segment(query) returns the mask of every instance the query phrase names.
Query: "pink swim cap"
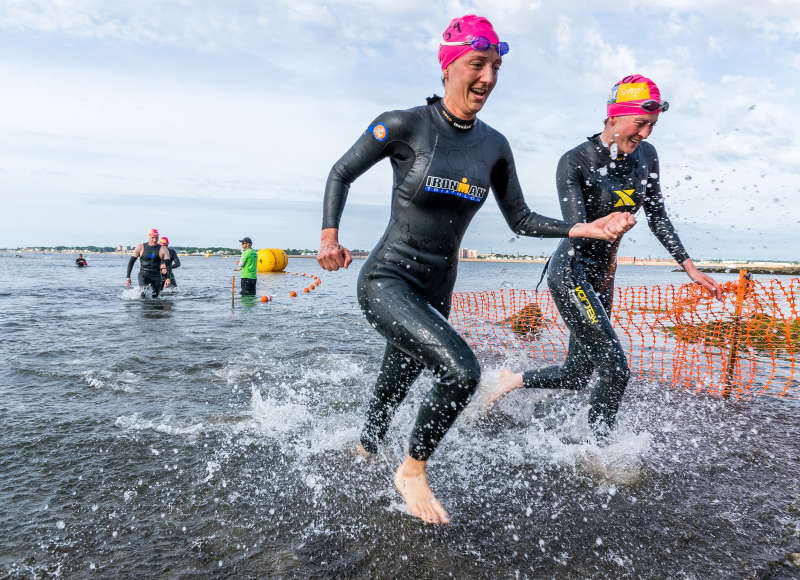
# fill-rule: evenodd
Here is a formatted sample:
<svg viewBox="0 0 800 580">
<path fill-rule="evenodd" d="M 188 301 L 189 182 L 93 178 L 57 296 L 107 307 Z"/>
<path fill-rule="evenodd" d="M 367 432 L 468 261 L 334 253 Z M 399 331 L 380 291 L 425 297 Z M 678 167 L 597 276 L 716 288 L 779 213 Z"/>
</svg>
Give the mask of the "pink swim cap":
<svg viewBox="0 0 800 580">
<path fill-rule="evenodd" d="M 493 44 L 497 44 L 499 39 L 490 22 L 485 18 L 470 14 L 462 17 L 453 19 L 443 34 L 444 41 L 449 42 L 468 41 L 475 37 L 482 36 L 486 38 Z M 452 46 L 440 46 L 438 56 L 442 70 L 446 69 L 448 65 L 473 49 L 470 45 Z"/>
<path fill-rule="evenodd" d="M 669 103 L 661 101 L 660 91 L 655 83 L 650 79 L 641 75 L 629 75 L 616 83 L 612 89 L 607 102 L 607 117 L 612 117 L 654 113 L 668 110 Z"/>
<path fill-rule="evenodd" d="M 157 229 L 155 228 L 151 228 L 148 232 L 148 237 L 154 236 L 157 237 L 159 236 L 159 233 Z"/>
</svg>

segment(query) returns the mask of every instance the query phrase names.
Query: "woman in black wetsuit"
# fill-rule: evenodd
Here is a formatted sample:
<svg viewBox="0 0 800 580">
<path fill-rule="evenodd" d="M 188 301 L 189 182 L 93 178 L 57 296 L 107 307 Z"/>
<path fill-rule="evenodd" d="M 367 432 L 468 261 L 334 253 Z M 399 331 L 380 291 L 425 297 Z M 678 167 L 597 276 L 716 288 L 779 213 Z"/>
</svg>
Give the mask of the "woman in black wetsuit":
<svg viewBox="0 0 800 580">
<path fill-rule="evenodd" d="M 720 287 L 713 279 L 696 268 L 683 246 L 666 213 L 659 182 L 660 174 L 658 158 L 654 147 L 646 141 L 657 121 L 659 113 L 668 109 L 668 102 L 661 102 L 659 89 L 649 78 L 632 74 L 615 84 L 608 102 L 604 130 L 563 155 L 558 165 L 556 177 L 558 193 L 564 219 L 570 222 L 596 219 L 615 211 L 635 213 L 643 207 L 652 232 L 693 281 L 706 287 L 717 299 L 721 299 Z M 549 264 L 547 280 L 552 297 L 571 334 L 565 364 L 533 369 L 517 375 L 503 370 L 498 388 L 489 399 L 490 404 L 516 388 L 584 389 L 596 368 L 599 378 L 590 398 L 589 422 L 596 434 L 603 434 L 613 427 L 619 405 L 629 378 L 629 371 L 625 354 L 609 319 L 612 306 L 617 251 L 620 239 L 612 242 L 574 238 L 560 243 Z"/>
<path fill-rule="evenodd" d="M 395 483 L 413 515 L 431 523 L 447 522 L 448 516 L 427 485 L 425 463 L 478 385 L 481 370 L 473 352 L 447 321 L 457 269 L 459 244 L 471 219 L 484 202 L 490 186 L 509 226 L 518 234 L 542 237 L 577 236 L 613 240 L 636 222 L 630 214 L 617 213 L 588 224 L 550 219 L 530 211 L 523 198 L 508 142 L 500 133 L 475 118 L 495 85 L 502 55 L 509 51 L 486 19 L 471 15 L 453 20 L 444 34 L 439 54 L 445 88 L 445 98 L 431 97 L 426 106 L 381 114 L 331 170 L 326 186 L 319 263 L 327 271 L 349 266 L 351 253 L 338 243 L 338 227 L 351 182 L 383 158 L 389 158 L 394 172 L 391 219 L 386 230 L 360 271 L 357 290 L 358 300 L 369 322 L 387 339 L 387 347 L 361 436 L 362 454 L 375 453 L 390 424 L 395 411 L 424 367 L 434 372 L 436 382 L 422 404 L 410 440 L 408 455 L 395 474 Z"/>
</svg>

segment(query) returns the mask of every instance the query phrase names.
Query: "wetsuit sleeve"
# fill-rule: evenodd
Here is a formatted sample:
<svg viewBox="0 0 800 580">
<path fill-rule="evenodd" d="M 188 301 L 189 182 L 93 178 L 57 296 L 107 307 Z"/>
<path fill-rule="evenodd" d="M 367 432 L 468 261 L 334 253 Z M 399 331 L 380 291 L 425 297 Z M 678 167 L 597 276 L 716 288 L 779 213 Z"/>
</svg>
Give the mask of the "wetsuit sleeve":
<svg viewBox="0 0 800 580">
<path fill-rule="evenodd" d="M 563 155 L 559 161 L 556 173 L 556 185 L 563 218 L 568 222 L 577 223 L 587 221 L 587 214 L 582 187 L 583 177 L 580 171 L 579 162 L 568 152 Z"/>
<path fill-rule="evenodd" d="M 516 234 L 521 235 L 549 238 L 554 237 L 567 237 L 568 233 L 574 222 L 565 221 L 540 215 L 530 210 L 524 199 L 516 172 L 513 156 L 508 142 L 503 138 L 503 154 L 492 169 L 491 176 L 492 188 L 499 206 L 508 225 Z"/>
<path fill-rule="evenodd" d="M 127 269 L 126 278 L 130 278 L 132 271 L 134 265 L 137 259 L 137 256 L 131 256 L 128 263 Z"/>
<path fill-rule="evenodd" d="M 323 206 L 322 228 L 338 228 L 350 186 L 357 178 L 382 159 L 390 155 L 394 144 L 399 140 L 402 126 L 401 112 L 396 111 L 382 114 L 375 120 L 356 142 L 334 165 L 330 172 L 326 183 Z"/>
<path fill-rule="evenodd" d="M 643 204 L 649 227 L 655 236 L 675 260 L 680 264 L 690 257 L 685 249 L 666 212 L 664 200 L 660 187 L 658 158 L 653 147 L 649 170 L 647 189 Z"/>
<path fill-rule="evenodd" d="M 166 274 L 163 276 L 170 277 L 172 269 L 171 266 L 172 261 L 171 257 L 167 251 L 168 256 L 166 259 L 162 257 L 161 258 L 161 264 L 165 265 L 166 269 Z"/>
<path fill-rule="evenodd" d="M 172 270 L 179 268 L 181 265 L 177 252 L 175 254 L 171 253 L 171 258 L 172 265 L 171 263 Z"/>
</svg>

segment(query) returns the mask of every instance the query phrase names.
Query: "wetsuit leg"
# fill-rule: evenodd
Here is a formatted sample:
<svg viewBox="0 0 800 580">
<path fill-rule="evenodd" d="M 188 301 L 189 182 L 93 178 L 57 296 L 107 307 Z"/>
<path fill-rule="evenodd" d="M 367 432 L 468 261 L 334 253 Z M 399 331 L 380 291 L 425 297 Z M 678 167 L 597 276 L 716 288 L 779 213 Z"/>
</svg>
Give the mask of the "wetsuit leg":
<svg viewBox="0 0 800 580">
<path fill-rule="evenodd" d="M 598 428 L 601 422 L 609 428 L 613 427 L 619 405 L 629 378 L 629 371 L 625 354 L 608 317 L 606 304 L 610 310 L 613 287 L 606 288 L 600 296 L 596 293 L 593 286 L 588 282 L 580 266 L 561 269 L 558 276 L 548 279 L 552 297 L 570 332 L 570 344 L 565 364 L 525 372 L 523 376 L 523 386 L 533 388 L 552 388 L 581 389 L 586 387 L 593 369 L 597 368 L 599 380 L 590 398 L 589 422 Z"/>
<path fill-rule="evenodd" d="M 140 298 L 144 298 L 146 291 L 146 279 L 143 273 L 139 271 L 137 278 L 138 286 L 140 290 Z"/>
<path fill-rule="evenodd" d="M 523 375 L 523 385 L 527 388 L 540 388 L 581 390 L 587 386 L 595 367 L 592 357 L 587 345 L 573 332 L 571 332 L 569 342 L 567 355 L 565 361 L 562 365 L 554 365 L 525 371 Z"/>
<path fill-rule="evenodd" d="M 152 295 L 151 293 L 152 298 L 158 297 L 162 288 L 163 284 L 163 279 L 160 275 L 157 277 L 149 277 L 148 281 L 152 288 Z"/>
<path fill-rule="evenodd" d="M 410 440 L 409 456 L 421 461 L 427 460 L 460 412 L 468 403 L 480 380 L 480 367 L 473 352 L 461 336 L 451 327 L 446 318 L 449 300 L 431 300 L 446 312 L 437 311 L 422 295 L 421 291 L 404 280 L 392 278 L 376 278 L 359 283 L 359 300 L 368 320 L 387 340 L 390 345 L 415 360 L 417 364 L 406 372 L 401 366 L 406 363 L 404 358 L 389 351 L 389 357 L 384 359 L 383 379 L 379 379 L 380 394 L 376 392 L 375 403 L 381 409 L 377 412 L 370 409 L 369 421 L 377 417 L 379 422 L 366 425 L 364 431 L 368 438 L 380 432 L 382 427 L 391 420 L 394 410 L 418 372 L 417 367 L 424 366 L 435 374 L 435 385 L 426 395 L 420 408 Z M 389 383 L 390 377 L 401 377 L 400 381 L 393 384 Z M 394 396 L 386 396 L 393 389 L 397 392 Z"/>
<path fill-rule="evenodd" d="M 144 273 L 140 271 L 138 275 L 138 284 L 141 290 L 141 297 L 144 297 L 146 293 L 146 287 L 150 286 L 152 290 L 151 296 L 154 298 L 158 297 L 162 286 L 162 280 L 161 276 L 155 277 Z"/>
<path fill-rule="evenodd" d="M 381 369 L 368 408 L 366 421 L 360 437 L 361 443 L 365 450 L 372 454 L 377 453 L 379 443 L 383 440 L 398 406 L 405 397 L 411 384 L 416 380 L 423 369 L 424 365 L 391 344 L 387 344 Z"/>
</svg>

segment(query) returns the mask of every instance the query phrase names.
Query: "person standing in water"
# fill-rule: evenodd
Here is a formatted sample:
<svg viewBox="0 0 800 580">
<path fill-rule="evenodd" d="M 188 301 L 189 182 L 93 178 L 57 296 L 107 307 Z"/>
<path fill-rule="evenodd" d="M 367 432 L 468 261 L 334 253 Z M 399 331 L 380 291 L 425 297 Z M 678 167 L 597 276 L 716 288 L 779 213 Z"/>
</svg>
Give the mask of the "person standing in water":
<svg viewBox="0 0 800 580">
<path fill-rule="evenodd" d="M 141 290 L 141 297 L 145 295 L 147 286 L 151 286 L 153 299 L 158 296 L 162 287 L 162 279 L 161 266 L 163 260 L 167 265 L 167 280 L 163 283 L 166 288 L 171 284 L 168 278 L 170 273 L 169 262 L 170 257 L 167 248 L 158 244 L 159 234 L 157 229 L 153 228 L 148 231 L 148 242 L 138 244 L 134 250 L 129 260 L 125 283 L 127 287 L 131 288 L 131 273 L 136 260 L 140 259 L 140 270 L 138 276 L 138 284 Z"/>
<path fill-rule="evenodd" d="M 391 217 L 388 227 L 360 271 L 356 294 L 367 319 L 388 341 L 360 440 L 362 454 L 374 454 L 386 433 L 397 408 L 424 367 L 433 372 L 436 382 L 422 404 L 410 438 L 408 454 L 395 473 L 394 482 L 413 515 L 431 523 L 448 523 L 449 516 L 428 485 L 426 473 L 427 461 L 475 390 L 480 380 L 480 367 L 472 350 L 447 321 L 457 269 L 459 244 L 471 220 L 486 199 L 490 187 L 510 228 L 519 235 L 546 237 L 582 237 L 613 241 L 636 222 L 630 214 L 616 213 L 590 223 L 549 218 L 532 212 L 524 201 L 509 144 L 501 134 L 476 118 L 495 86 L 503 56 L 509 52 L 508 44 L 500 41 L 488 19 L 472 15 L 454 19 L 445 31 L 438 51 L 446 96 L 429 98 L 426 106 L 381 114 L 331 170 L 325 189 L 319 263 L 326 271 L 348 267 L 352 260 L 349 250 L 338 243 L 339 224 L 351 182 L 381 160 L 389 157 L 394 173 Z"/>
<path fill-rule="evenodd" d="M 167 248 L 170 257 L 167 265 L 167 262 L 162 262 L 161 267 L 161 272 L 163 280 L 161 290 L 165 287 L 167 281 L 169 281 L 169 286 L 176 288 L 177 284 L 174 274 L 174 270 L 182 265 L 181 264 L 177 252 L 169 247 L 169 241 L 167 237 L 162 236 L 159 241 L 160 246 Z"/>
<path fill-rule="evenodd" d="M 258 260 L 257 253 L 252 248 L 252 241 L 250 237 L 245 237 L 238 241 L 242 244 L 242 254 L 238 266 L 233 269 L 236 271 L 241 271 L 240 294 L 252 296 L 256 294 L 257 270 L 257 264 Z"/>
<path fill-rule="evenodd" d="M 88 264 L 87 262 L 84 258 L 82 253 L 79 253 L 79 254 L 75 261 L 76 266 L 80 268 L 86 267 Z"/>
<path fill-rule="evenodd" d="M 607 117 L 603 131 L 563 155 L 558 165 L 556 178 L 558 193 L 564 220 L 579 221 L 597 219 L 616 211 L 635 213 L 643 207 L 651 231 L 692 280 L 709 290 L 717 299 L 721 299 L 721 289 L 714 279 L 698 270 L 684 248 L 666 212 L 660 185 L 660 168 L 655 148 L 646 139 L 651 135 L 661 112 L 668 111 L 669 103 L 661 100 L 660 91 L 653 81 L 641 75 L 629 75 L 615 84 L 607 103 Z M 547 280 L 551 295 L 570 333 L 568 352 L 564 364 L 530 370 L 516 374 L 504 369 L 496 391 L 489 397 L 489 405 L 517 388 L 584 389 L 595 369 L 600 377 L 590 397 L 589 423 L 596 435 L 604 435 L 614 426 L 617 412 L 629 378 L 629 369 L 624 351 L 609 319 L 612 306 L 617 251 L 621 238 L 611 242 L 575 237 L 560 243 L 549 264 Z"/>
</svg>

